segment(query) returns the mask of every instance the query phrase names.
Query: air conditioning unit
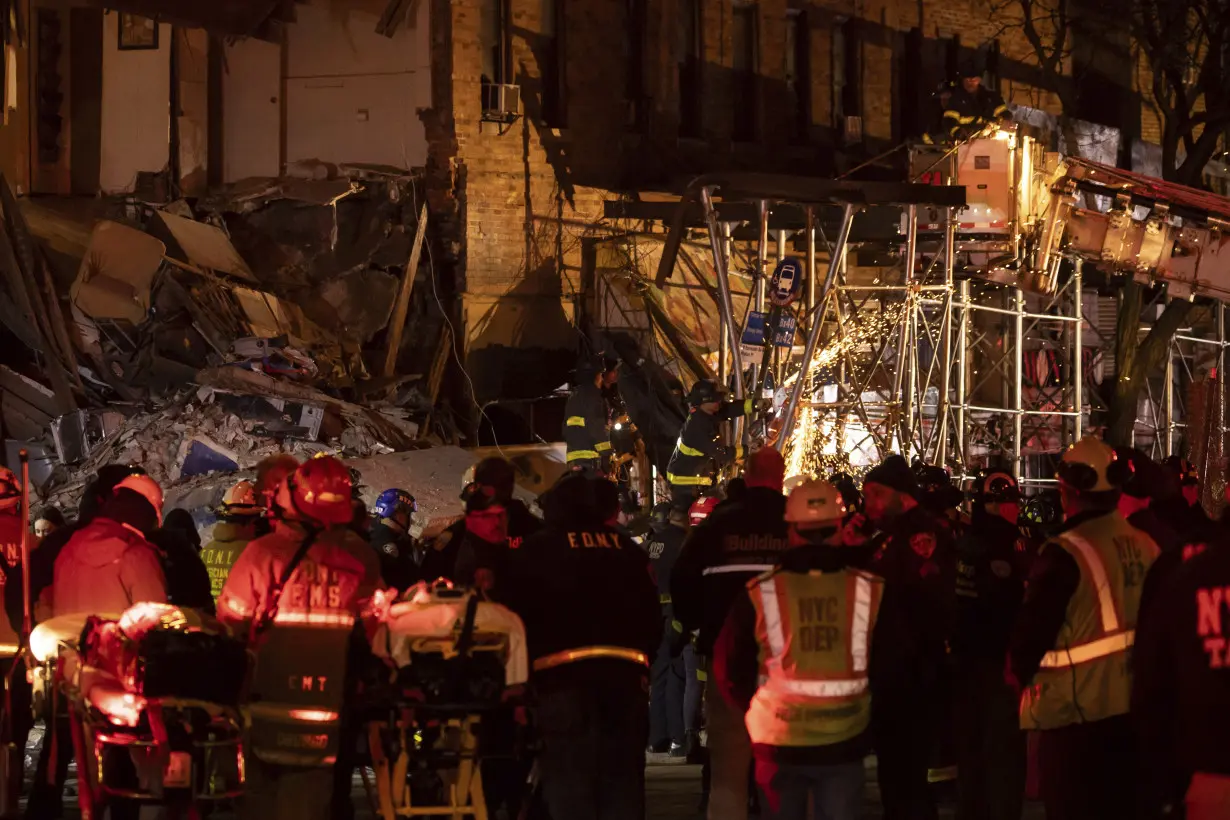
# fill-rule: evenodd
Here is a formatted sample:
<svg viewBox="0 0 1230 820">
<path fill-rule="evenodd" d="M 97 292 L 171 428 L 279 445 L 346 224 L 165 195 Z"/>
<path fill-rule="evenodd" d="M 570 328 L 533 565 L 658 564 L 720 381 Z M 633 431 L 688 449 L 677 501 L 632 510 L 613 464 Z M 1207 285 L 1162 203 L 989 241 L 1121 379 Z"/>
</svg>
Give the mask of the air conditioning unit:
<svg viewBox="0 0 1230 820">
<path fill-rule="evenodd" d="M 482 119 L 486 121 L 511 123 L 521 116 L 520 86 L 516 84 L 507 84 L 485 83 L 482 87 L 482 100 L 483 104 Z"/>
<path fill-rule="evenodd" d="M 845 144 L 856 144 L 863 142 L 863 121 L 861 116 L 845 116 L 843 119 L 843 139 Z"/>
</svg>

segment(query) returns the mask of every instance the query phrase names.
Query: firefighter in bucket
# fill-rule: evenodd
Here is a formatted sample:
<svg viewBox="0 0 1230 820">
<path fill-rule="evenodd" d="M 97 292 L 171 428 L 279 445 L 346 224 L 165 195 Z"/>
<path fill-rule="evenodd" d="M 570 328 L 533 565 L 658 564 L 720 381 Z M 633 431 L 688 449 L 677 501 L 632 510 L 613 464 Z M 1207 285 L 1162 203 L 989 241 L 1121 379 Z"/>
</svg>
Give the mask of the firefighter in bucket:
<svg viewBox="0 0 1230 820">
<path fill-rule="evenodd" d="M 347 770 L 345 757 L 354 744 L 343 740 L 342 708 L 347 695 L 348 665 L 361 616 L 382 584 L 376 554 L 348 527 L 352 518 L 350 474 L 340 461 L 327 456 L 308 460 L 281 481 L 273 500 L 277 516 L 273 532 L 251 542 L 233 566 L 218 601 L 218 616 L 237 634 L 246 635 L 255 658 L 248 702 L 247 787 L 241 817 L 303 820 L 332 818 L 348 799 L 348 794 L 336 795 L 333 771 Z"/>
</svg>

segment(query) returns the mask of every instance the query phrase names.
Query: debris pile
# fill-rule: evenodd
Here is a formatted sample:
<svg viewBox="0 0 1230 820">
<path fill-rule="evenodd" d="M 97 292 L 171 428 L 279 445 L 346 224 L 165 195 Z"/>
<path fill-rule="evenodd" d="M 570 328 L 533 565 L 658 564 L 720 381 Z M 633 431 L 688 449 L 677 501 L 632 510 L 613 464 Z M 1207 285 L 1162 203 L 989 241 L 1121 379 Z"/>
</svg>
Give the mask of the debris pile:
<svg viewBox="0 0 1230 820">
<path fill-rule="evenodd" d="M 5 440 L 54 455 L 54 468 L 44 472 L 40 495 L 54 500 L 70 494 L 100 465 L 118 461 L 142 464 L 164 486 L 187 481 L 200 474 L 243 471 L 274 451 L 307 455 L 324 450 L 351 458 L 426 447 L 433 428 L 451 424 L 435 407 L 453 339 L 426 288 L 415 289 L 428 224 L 416 177 L 397 168 L 296 163 L 285 178 L 244 180 L 197 199 L 151 204 L 132 197 L 108 203 L 107 218 L 94 222 L 71 283 L 52 266 L 6 183 L 0 178 L 0 423 Z"/>
</svg>

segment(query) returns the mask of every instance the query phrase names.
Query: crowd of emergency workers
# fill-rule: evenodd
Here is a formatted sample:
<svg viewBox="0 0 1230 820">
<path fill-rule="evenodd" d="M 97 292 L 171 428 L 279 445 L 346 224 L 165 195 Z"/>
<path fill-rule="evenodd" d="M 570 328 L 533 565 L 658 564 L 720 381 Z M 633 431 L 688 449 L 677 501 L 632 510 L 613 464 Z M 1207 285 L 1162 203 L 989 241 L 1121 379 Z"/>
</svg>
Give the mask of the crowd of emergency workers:
<svg viewBox="0 0 1230 820">
<path fill-rule="evenodd" d="M 369 511 L 359 496 L 357 478 L 336 458 L 273 457 L 225 493 L 209 543 L 201 544 L 191 514 L 164 509 L 162 488 L 137 465 L 101 467 L 69 522 L 51 508 L 23 521 L 19 478 L 0 469 L 0 541 L 4 547 L 6 669 L 12 670 L 23 618 L 21 538 L 31 523 L 38 537 L 27 566 L 35 622 L 70 613 L 120 613 L 143 601 L 206 612 L 248 645 L 256 666 L 299 681 L 299 664 L 344 670 L 338 703 L 362 702 L 362 669 L 378 663 L 367 644 L 384 608 L 443 577 L 513 611 L 524 624 L 532 676 L 519 701 L 490 731 L 530 728 L 536 741 L 483 764 L 483 784 L 490 816 L 643 819 L 646 751 L 704 761 L 703 803 L 710 818 L 856 818 L 866 806 L 866 760 L 874 755 L 884 818 L 936 818 L 938 802 L 955 798 L 958 818 L 1021 818 L 1031 760 L 1048 818 L 1230 817 L 1230 764 L 1221 723 L 1230 715 L 1225 614 L 1230 602 L 1230 521 L 1211 520 L 1200 505 L 1200 478 L 1188 462 L 1171 457 L 1162 464 L 1089 435 L 1065 450 L 1056 465 L 1057 491 L 1026 500 L 1010 470 L 985 468 L 964 492 L 944 469 L 890 456 L 863 476 L 788 476 L 779 450 L 765 443 L 747 454 L 726 445 L 722 421 L 753 413 L 757 402 L 727 398 L 712 381 L 695 384 L 665 479 L 670 493 L 641 527 L 612 469 L 610 394 L 617 391 L 617 364 L 601 358 L 583 370 L 566 408 L 567 473 L 538 500 L 542 519 L 516 498 L 514 466 L 499 457 L 480 461 L 461 495 L 465 514 L 437 536 L 415 538 L 416 499 L 403 489 L 386 489 Z M 335 758 L 247 755 L 242 817 L 344 818 L 353 816 L 352 777 L 363 758 L 358 721 L 343 710 L 331 717 L 340 740 Z M 62 721 L 48 727 L 25 816 L 59 818 L 72 742 Z M 273 656 L 266 640 L 271 623 L 313 626 L 350 636 Z M 10 674 L 14 736 L 24 739 L 32 725 L 27 677 Z M 113 817 L 137 816 L 122 799 L 109 809 Z"/>
</svg>

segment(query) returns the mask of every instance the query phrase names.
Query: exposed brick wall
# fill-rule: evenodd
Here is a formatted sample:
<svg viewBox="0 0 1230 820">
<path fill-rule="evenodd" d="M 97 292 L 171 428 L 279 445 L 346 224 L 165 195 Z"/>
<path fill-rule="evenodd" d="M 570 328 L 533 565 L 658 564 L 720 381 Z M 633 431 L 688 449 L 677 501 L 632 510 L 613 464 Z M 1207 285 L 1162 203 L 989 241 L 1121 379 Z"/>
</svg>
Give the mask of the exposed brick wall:
<svg viewBox="0 0 1230 820">
<path fill-rule="evenodd" d="M 943 41 L 959 33 L 964 55 L 998 37 L 1002 63 L 1018 67 L 1005 76 L 1027 77 L 1035 57 L 1019 32 L 990 17 L 985 0 L 761 0 L 757 4 L 757 94 L 750 114 L 760 123 L 754 144 L 731 144 L 736 105 L 745 108 L 750 101 L 732 98 L 732 0 L 701 0 L 704 59 L 702 140 L 681 140 L 678 63 L 682 0 L 646 0 L 643 58 L 644 129 L 630 134 L 626 114 L 625 0 L 555 0 L 568 5 L 566 33 L 567 123 L 559 131 L 542 126 L 540 117 L 542 0 L 510 0 L 513 80 L 521 85 L 524 116 L 508 127 L 481 122 L 481 0 L 432 0 L 433 110 L 423 113 L 429 140 L 430 200 L 451 233 L 443 244 L 454 251 L 456 288 L 463 294 L 467 352 L 518 341 L 490 314 L 515 302 L 518 327 L 557 327 L 579 285 L 582 239 L 612 231 L 601 219 L 603 202 L 613 189 L 668 186 L 705 171 L 740 168 L 807 174 L 829 174 L 844 163 L 835 160 L 832 73 L 832 31 L 843 17 L 857 17 L 861 49 L 862 112 L 868 152 L 891 146 L 903 137 L 898 113 L 905 33 L 917 27 L 925 40 L 927 86 L 941 78 Z M 793 146 L 790 102 L 784 81 L 786 16 L 789 7 L 804 10 L 809 30 L 813 140 L 807 147 Z M 1055 95 L 1033 89 L 1023 79 L 1010 79 L 1000 89 L 1012 101 L 1058 112 Z M 535 344 L 550 346 L 545 330 L 534 336 Z M 564 332 L 555 343 L 569 347 L 574 340 Z"/>
</svg>

